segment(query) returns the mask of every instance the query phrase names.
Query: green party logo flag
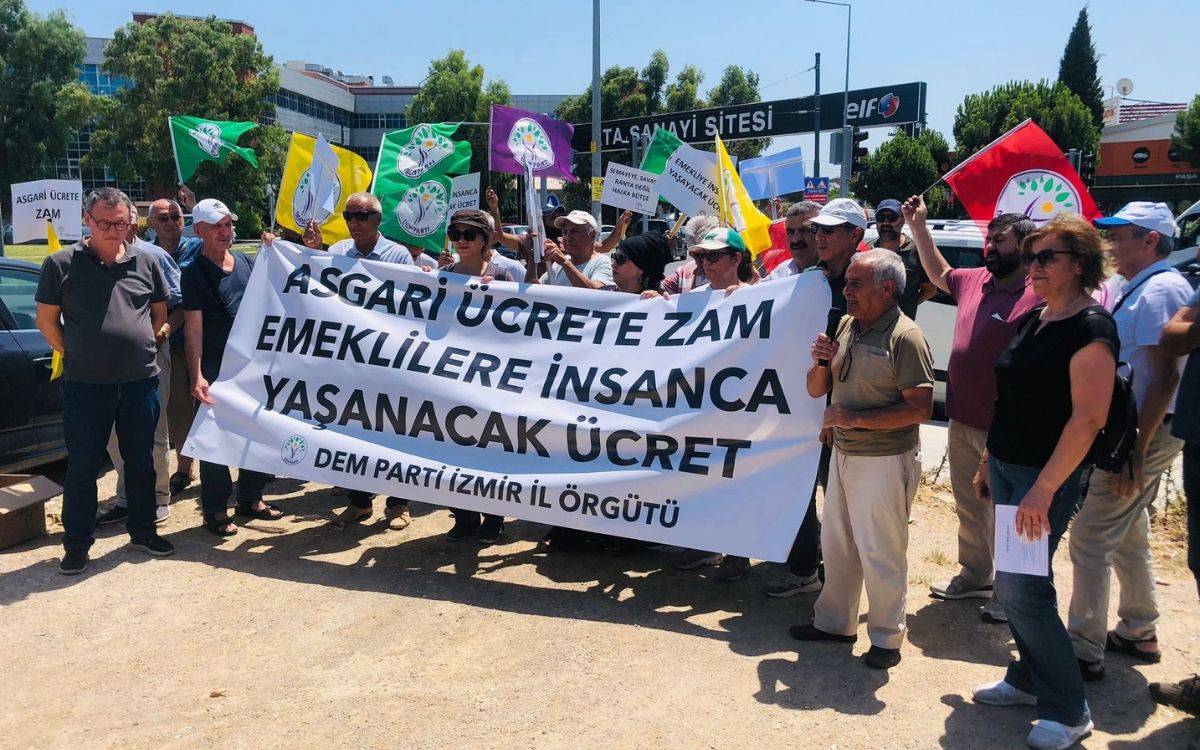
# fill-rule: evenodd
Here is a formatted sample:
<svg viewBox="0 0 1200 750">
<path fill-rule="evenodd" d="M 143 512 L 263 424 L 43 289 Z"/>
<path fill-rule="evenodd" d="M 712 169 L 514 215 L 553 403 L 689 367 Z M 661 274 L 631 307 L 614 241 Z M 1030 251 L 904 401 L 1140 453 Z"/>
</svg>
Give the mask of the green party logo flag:
<svg viewBox="0 0 1200 750">
<path fill-rule="evenodd" d="M 662 174 L 671 155 L 684 144 L 680 138 L 668 130 L 661 127 L 656 127 L 652 140 L 645 152 L 640 166 L 641 170 L 655 174 Z"/>
<path fill-rule="evenodd" d="M 472 154 L 470 142 L 450 139 L 457 132 L 457 123 L 422 124 L 403 130 L 386 133 L 382 138 L 372 191 L 382 203 L 383 215 L 380 231 L 389 238 L 411 245 L 438 251 L 444 247 L 451 193 L 450 176 L 467 172 Z"/>
<path fill-rule="evenodd" d="M 252 149 L 237 146 L 236 142 L 244 133 L 258 126 L 255 122 L 220 121 L 188 116 L 169 116 L 169 127 L 180 183 L 186 183 L 193 175 L 199 164 L 205 160 L 224 164 L 231 154 L 235 154 L 258 169 L 258 162 Z"/>
</svg>

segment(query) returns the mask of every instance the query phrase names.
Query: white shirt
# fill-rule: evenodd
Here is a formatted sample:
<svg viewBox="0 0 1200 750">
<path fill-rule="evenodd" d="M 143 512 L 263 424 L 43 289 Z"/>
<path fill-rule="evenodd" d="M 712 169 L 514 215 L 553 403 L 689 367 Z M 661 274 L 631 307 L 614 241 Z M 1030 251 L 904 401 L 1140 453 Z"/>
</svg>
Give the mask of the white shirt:
<svg viewBox="0 0 1200 750">
<path fill-rule="evenodd" d="M 514 282 L 522 282 L 526 276 L 526 268 L 525 264 L 515 259 L 509 258 L 494 250 L 491 255 L 490 262 L 498 268 L 507 271 Z"/>
<path fill-rule="evenodd" d="M 414 265 L 414 261 L 410 252 L 407 248 L 380 235 L 370 253 L 364 255 L 359 251 L 353 239 L 342 240 L 329 247 L 330 254 L 400 264 Z"/>
<path fill-rule="evenodd" d="M 606 290 L 615 288 L 612 271 L 611 260 L 607 254 L 594 252 L 592 256 L 579 270 L 589 280 L 601 282 Z M 540 278 L 541 283 L 562 286 L 572 286 L 570 279 L 560 265 L 552 263 L 548 265 L 547 270 Z"/>
<path fill-rule="evenodd" d="M 1119 360 L 1130 364 L 1133 369 L 1133 391 L 1138 404 L 1145 403 L 1150 381 L 1145 374 L 1148 370 L 1149 347 L 1158 345 L 1165 326 L 1178 310 L 1188 304 L 1194 293 L 1188 282 L 1165 258 L 1142 270 L 1121 287 L 1121 294 L 1111 300 L 1111 305 L 1115 305 L 1129 290 L 1134 289 L 1113 312 L 1121 345 Z M 1174 390 L 1167 408 L 1167 414 L 1174 413 L 1175 395 Z M 1178 357 L 1177 367 L 1181 375 L 1186 358 Z"/>
<path fill-rule="evenodd" d="M 800 274 L 803 270 L 793 258 L 779 265 L 766 277 L 766 280 L 772 280 L 789 277 Z"/>
</svg>

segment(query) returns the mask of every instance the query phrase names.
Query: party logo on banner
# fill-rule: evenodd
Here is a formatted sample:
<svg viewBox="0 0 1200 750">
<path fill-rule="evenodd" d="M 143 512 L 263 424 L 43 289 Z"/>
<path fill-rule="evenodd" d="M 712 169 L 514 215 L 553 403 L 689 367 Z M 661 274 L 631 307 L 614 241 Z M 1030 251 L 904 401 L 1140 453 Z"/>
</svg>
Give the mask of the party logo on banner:
<svg viewBox="0 0 1200 750">
<path fill-rule="evenodd" d="M 188 131 L 189 135 L 195 140 L 200 148 L 211 156 L 215 157 L 219 156 L 222 143 L 221 132 L 220 128 L 212 123 L 205 122 L 200 124 L 194 129 Z"/>
<path fill-rule="evenodd" d="M 514 124 L 508 139 L 508 146 L 514 157 L 520 164 L 526 164 L 535 171 L 547 168 L 554 165 L 555 161 L 554 151 L 544 130 L 538 123 L 529 118 L 521 118 Z"/>
<path fill-rule="evenodd" d="M 416 128 L 409 142 L 399 152 L 396 162 L 397 171 L 410 178 L 419 177 L 455 152 L 455 144 L 448 138 L 436 132 L 427 123 Z"/>
<path fill-rule="evenodd" d="M 319 225 L 325 223 L 333 213 L 318 204 L 311 194 L 310 185 L 312 169 L 305 169 L 300 178 L 293 194 L 292 204 L 293 216 L 297 226 L 304 227 L 311 221 L 316 221 Z M 330 175 L 332 182 L 332 196 L 334 204 L 339 202 L 342 190 L 341 182 L 336 173 Z"/>
<path fill-rule="evenodd" d="M 430 180 L 422 183 L 406 191 L 396 208 L 396 219 L 404 230 L 417 237 L 425 237 L 438 230 L 448 212 L 448 195 L 443 185 L 438 182 Z"/>
<path fill-rule="evenodd" d="M 1023 215 L 1038 223 L 1046 222 L 1059 212 L 1077 212 L 1080 201 L 1078 193 L 1070 181 L 1062 175 L 1050 170 L 1039 169 L 1020 172 L 1008 180 L 997 199 L 997 212 Z"/>
</svg>

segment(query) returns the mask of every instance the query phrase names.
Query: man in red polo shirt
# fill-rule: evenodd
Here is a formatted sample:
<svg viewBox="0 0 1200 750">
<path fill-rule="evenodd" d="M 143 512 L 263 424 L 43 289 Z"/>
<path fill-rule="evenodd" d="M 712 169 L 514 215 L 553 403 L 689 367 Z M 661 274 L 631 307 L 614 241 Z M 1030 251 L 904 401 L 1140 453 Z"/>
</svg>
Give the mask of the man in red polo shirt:
<svg viewBox="0 0 1200 750">
<path fill-rule="evenodd" d="M 930 587 L 935 599 L 981 598 L 991 600 L 993 591 L 994 515 L 991 503 L 978 500 L 973 484 L 992 419 L 996 393 L 995 362 L 1011 341 L 1021 318 L 1041 302 L 1030 286 L 1020 255 L 1020 241 L 1035 228 L 1033 222 L 1019 214 L 1002 214 L 988 223 L 984 245 L 984 268 L 952 268 L 936 246 L 926 225 L 927 210 L 922 196 L 912 196 L 902 207 L 926 275 L 935 286 L 953 296 L 957 304 L 955 328 L 948 366 L 946 410 L 949 421 L 947 448 L 952 487 L 959 519 L 958 554 L 961 571 L 950 580 Z M 981 612 L 985 622 L 1007 621 L 999 604 L 990 600 Z"/>
</svg>

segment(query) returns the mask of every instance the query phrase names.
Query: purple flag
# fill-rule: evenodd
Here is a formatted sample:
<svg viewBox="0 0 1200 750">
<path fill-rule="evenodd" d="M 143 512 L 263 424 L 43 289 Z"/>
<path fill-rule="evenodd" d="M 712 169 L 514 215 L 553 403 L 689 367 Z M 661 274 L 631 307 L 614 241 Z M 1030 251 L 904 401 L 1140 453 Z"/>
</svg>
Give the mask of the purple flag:
<svg viewBox="0 0 1200 750">
<path fill-rule="evenodd" d="M 572 173 L 574 151 L 571 146 L 573 127 L 570 123 L 544 115 L 500 105 L 491 105 L 489 169 L 498 172 L 524 175 L 527 163 L 535 176 L 560 177 L 571 182 L 578 182 L 578 178 Z"/>
</svg>

